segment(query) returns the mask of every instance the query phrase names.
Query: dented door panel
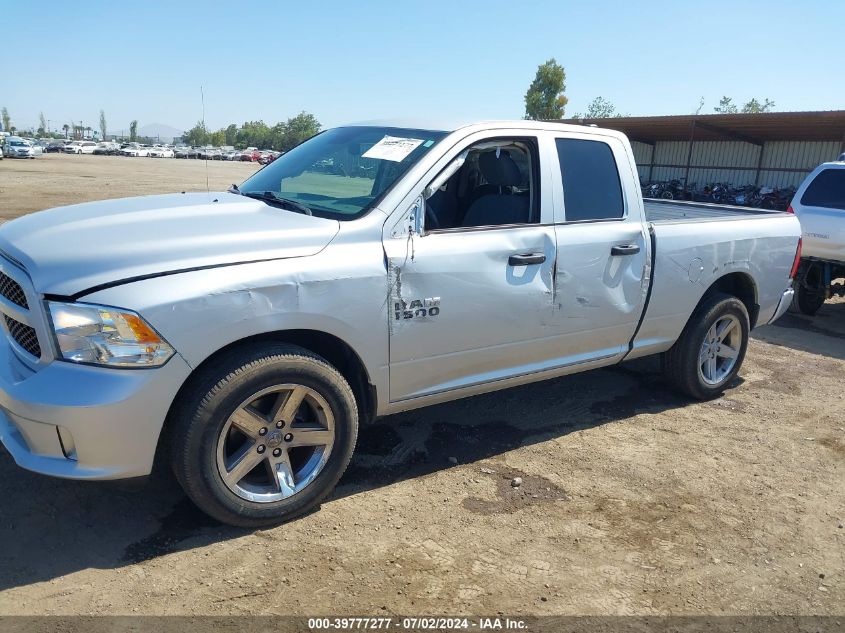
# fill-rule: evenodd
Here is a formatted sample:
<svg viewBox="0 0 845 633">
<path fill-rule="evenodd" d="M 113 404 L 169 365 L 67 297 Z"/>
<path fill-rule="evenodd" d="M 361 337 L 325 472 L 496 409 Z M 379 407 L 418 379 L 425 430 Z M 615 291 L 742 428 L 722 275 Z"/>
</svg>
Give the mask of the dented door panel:
<svg viewBox="0 0 845 633">
<path fill-rule="evenodd" d="M 585 354 L 602 357 L 625 352 L 640 319 L 649 282 L 650 242 L 640 222 L 621 221 L 563 225 L 556 226 L 558 249 L 556 272 L 557 281 L 554 302 L 555 321 L 560 334 L 564 339 L 570 354 L 577 355 Z M 617 244 L 636 245 L 640 251 L 634 255 L 612 256 L 611 249 Z"/>
<path fill-rule="evenodd" d="M 556 247 L 553 226 L 525 225 L 492 229 L 439 232 L 388 239 L 384 242 L 388 268 L 390 362 L 390 395 L 392 401 L 458 388 L 522 373 L 557 354 L 547 339 L 554 336 L 552 321 L 553 273 Z M 545 259 L 541 264 L 509 266 L 509 257 L 518 254 L 542 254 Z"/>
</svg>

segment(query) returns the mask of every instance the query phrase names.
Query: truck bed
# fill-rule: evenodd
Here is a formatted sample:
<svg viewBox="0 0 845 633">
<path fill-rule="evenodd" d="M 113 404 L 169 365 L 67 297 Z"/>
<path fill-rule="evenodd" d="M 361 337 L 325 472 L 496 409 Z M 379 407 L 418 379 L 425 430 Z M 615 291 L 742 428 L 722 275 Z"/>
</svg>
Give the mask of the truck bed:
<svg viewBox="0 0 845 633">
<path fill-rule="evenodd" d="M 694 222 L 731 219 L 747 219 L 755 216 L 764 217 L 783 212 L 746 207 L 695 202 L 643 198 L 646 218 L 649 222 L 655 223 L 676 222 Z"/>
</svg>

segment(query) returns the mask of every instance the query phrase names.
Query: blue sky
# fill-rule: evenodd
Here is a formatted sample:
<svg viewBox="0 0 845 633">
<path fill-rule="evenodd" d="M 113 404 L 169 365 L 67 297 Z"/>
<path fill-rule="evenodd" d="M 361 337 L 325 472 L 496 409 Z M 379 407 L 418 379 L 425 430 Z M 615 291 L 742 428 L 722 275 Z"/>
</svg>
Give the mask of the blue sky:
<svg viewBox="0 0 845 633">
<path fill-rule="evenodd" d="M 570 1 L 430 0 L 282 2 L 193 0 L 95 1 L 84 2 L 17 0 L 3 3 L 3 51 L 0 55 L 0 105 L 8 107 L 14 125 L 23 128 L 36 124 L 41 110 L 54 128 L 72 119 L 96 127 L 100 108 L 105 109 L 111 133 L 125 128 L 136 117 L 142 126 L 155 122 L 185 129 L 201 117 L 200 85 L 204 87 L 206 122 L 212 128 L 259 118 L 273 124 L 303 110 L 313 112 L 326 127 L 358 120 L 419 116 L 464 119 L 520 118 L 524 111 L 523 96 L 539 64 L 554 56 L 567 70 L 567 117 L 584 108 L 598 94 L 612 101 L 621 112 L 635 115 L 680 114 L 694 111 L 703 95 L 706 113 L 726 94 L 741 102 L 753 97 L 774 99 L 778 110 L 845 109 L 845 71 L 843 67 L 845 0 L 691 1 L 608 0 Z"/>
</svg>

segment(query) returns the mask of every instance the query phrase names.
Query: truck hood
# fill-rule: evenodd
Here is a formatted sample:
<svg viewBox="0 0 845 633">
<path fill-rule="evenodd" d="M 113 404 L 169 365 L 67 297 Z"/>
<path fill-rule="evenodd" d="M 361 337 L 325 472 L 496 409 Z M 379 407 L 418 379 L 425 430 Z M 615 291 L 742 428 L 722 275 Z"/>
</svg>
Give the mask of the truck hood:
<svg viewBox="0 0 845 633">
<path fill-rule="evenodd" d="M 0 250 L 26 268 L 38 292 L 66 296 L 75 295 L 94 287 L 137 278 L 200 268 L 312 255 L 322 250 L 339 231 L 339 221 L 309 216 L 267 205 L 260 201 L 224 192 L 161 195 L 109 200 L 62 207 L 23 216 L 0 227 Z"/>
</svg>

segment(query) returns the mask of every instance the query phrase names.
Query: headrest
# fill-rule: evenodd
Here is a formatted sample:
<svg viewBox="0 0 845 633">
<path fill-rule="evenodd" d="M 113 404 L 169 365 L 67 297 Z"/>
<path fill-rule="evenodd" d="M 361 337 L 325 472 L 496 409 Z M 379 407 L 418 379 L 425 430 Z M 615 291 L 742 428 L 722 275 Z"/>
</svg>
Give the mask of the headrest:
<svg viewBox="0 0 845 633">
<path fill-rule="evenodd" d="M 522 178 L 518 167 L 507 151 L 495 150 L 482 153 L 479 157 L 479 167 L 482 173 L 489 184 L 496 186 L 518 186 L 521 182 Z"/>
</svg>

